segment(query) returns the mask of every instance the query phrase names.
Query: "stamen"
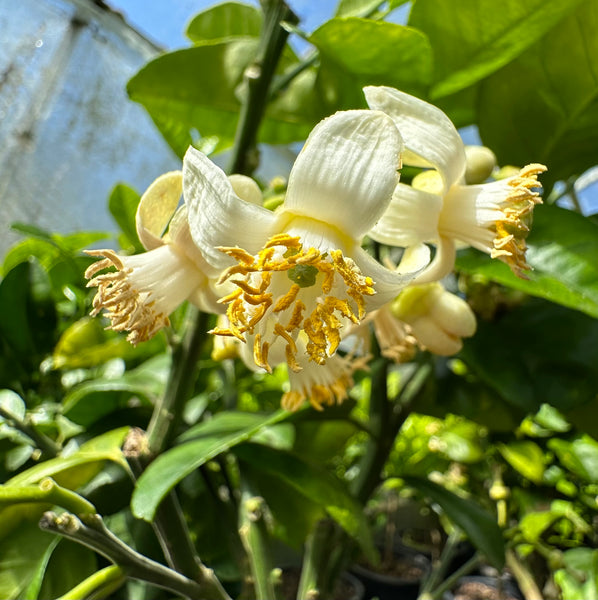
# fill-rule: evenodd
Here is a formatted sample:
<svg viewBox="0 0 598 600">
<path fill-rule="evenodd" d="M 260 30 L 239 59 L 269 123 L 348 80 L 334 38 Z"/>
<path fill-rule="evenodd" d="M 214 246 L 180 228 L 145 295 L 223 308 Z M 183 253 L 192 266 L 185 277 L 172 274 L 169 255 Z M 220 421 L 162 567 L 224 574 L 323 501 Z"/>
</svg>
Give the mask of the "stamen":
<svg viewBox="0 0 598 600">
<path fill-rule="evenodd" d="M 259 343 L 254 341 L 254 358 L 258 366 L 264 366 L 264 344 L 268 344 L 265 351 L 280 339 L 284 340 L 286 361 L 293 371 L 300 370 L 295 342 L 296 334 L 302 330 L 308 335 L 305 350 L 309 359 L 322 366 L 337 350 L 341 340 L 341 329 L 345 321 L 356 323 L 365 315 L 364 295 L 374 295 L 373 280 L 363 275 L 353 260 L 344 257 L 341 250 L 322 252 L 312 247 L 304 249 L 300 237 L 282 233 L 269 238 L 262 250 L 252 257 L 243 249 L 223 247 L 220 251 L 240 261 L 221 274 L 220 282 L 229 281 L 238 288 L 219 301 L 228 305 L 227 315 L 231 326 L 223 331 L 223 335 L 232 335 L 245 342 L 245 334 L 252 334 L 258 325 Z M 320 285 L 323 297 L 313 288 Z M 273 326 L 265 325 L 268 320 L 273 320 Z M 232 278 L 233 274 L 244 276 Z"/>
</svg>

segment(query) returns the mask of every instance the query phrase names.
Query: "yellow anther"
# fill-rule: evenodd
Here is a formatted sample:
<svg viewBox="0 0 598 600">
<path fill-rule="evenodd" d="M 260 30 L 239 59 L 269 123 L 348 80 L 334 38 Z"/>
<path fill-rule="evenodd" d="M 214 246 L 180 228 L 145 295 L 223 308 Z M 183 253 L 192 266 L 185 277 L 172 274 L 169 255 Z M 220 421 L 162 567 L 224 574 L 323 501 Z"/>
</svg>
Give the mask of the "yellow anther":
<svg viewBox="0 0 598 600">
<path fill-rule="evenodd" d="M 241 248 L 237 247 L 218 247 L 217 249 L 226 254 L 235 260 L 250 265 L 255 261 L 254 257 L 245 250 Z"/>
<path fill-rule="evenodd" d="M 299 299 L 295 304 L 291 317 L 285 329 L 290 332 L 300 327 L 301 323 L 303 319 L 303 313 L 306 308 L 305 304 Z"/>
<path fill-rule="evenodd" d="M 241 289 L 237 289 L 232 292 L 226 296 L 225 296 L 221 298 L 216 302 L 223 304 L 227 304 L 239 298 L 242 294 L 242 290 Z"/>
<path fill-rule="evenodd" d="M 257 365 L 265 369 L 268 373 L 272 373 L 272 369 L 268 362 L 268 357 L 269 345 L 267 341 L 262 343 L 260 334 L 256 334 L 254 341 L 253 352 L 254 360 Z"/>
<path fill-rule="evenodd" d="M 293 284 L 287 293 L 283 297 L 279 298 L 273 309 L 273 312 L 279 312 L 288 308 L 292 305 L 295 301 L 300 290 L 300 286 L 296 284 Z"/>
<path fill-rule="evenodd" d="M 264 248 L 271 248 L 275 246 L 284 246 L 288 248 L 294 247 L 295 248 L 301 248 L 300 237 L 298 236 L 291 236 L 285 233 L 281 233 L 273 236 L 269 239 Z"/>
<path fill-rule="evenodd" d="M 280 323 L 276 323 L 274 327 L 274 333 L 287 341 L 288 346 L 293 354 L 296 354 L 297 350 L 295 341 L 283 327 Z"/>
<path fill-rule="evenodd" d="M 296 373 L 302 371 L 302 367 L 298 363 L 296 359 L 296 350 L 294 353 L 290 345 L 285 346 L 285 353 L 288 366 Z"/>
</svg>

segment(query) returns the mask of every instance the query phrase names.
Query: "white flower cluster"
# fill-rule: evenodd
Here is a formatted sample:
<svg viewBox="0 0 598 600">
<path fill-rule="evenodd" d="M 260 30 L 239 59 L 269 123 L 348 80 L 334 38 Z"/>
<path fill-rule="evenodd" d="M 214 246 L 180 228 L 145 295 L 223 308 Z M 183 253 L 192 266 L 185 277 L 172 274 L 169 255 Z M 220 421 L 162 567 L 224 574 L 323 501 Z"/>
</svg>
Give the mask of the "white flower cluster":
<svg viewBox="0 0 598 600">
<path fill-rule="evenodd" d="M 115 330 L 128 332 L 128 339 L 134 344 L 148 339 L 169 323 L 170 312 L 187 299 L 203 310 L 224 315 L 212 334 L 239 344 L 243 360 L 269 372 L 281 362 L 289 366 L 290 390 L 283 396 L 282 406 L 295 410 L 307 400 L 316 408 L 343 401 L 352 382 L 352 372 L 365 361 L 336 353 L 343 337 L 372 320 L 383 353 L 396 360 L 408 360 L 417 345 L 446 356 L 459 351 L 462 338 L 475 332 L 475 317 L 465 301 L 445 290 L 438 281 L 453 270 L 458 242 L 471 245 L 507 263 L 521 277 L 525 272 L 525 242 L 530 214 L 539 199 L 537 176 L 545 167 L 531 164 L 512 177 L 488 183 L 467 184 L 481 171 L 492 171 L 492 154 L 472 153 L 470 160 L 459 135 L 447 116 L 434 106 L 391 88 L 370 86 L 364 90 L 369 110 L 341 111 L 319 123 L 310 134 L 291 171 L 284 202 L 272 212 L 262 206 L 260 189 L 252 179 L 238 175 L 229 177 L 203 154 L 191 146 L 184 157 L 182 172 L 169 173 L 157 179 L 143 195 L 137 213 L 137 232 L 148 253 L 122 257 L 109 250 L 88 252 L 102 258 L 87 269 L 88 285 L 97 287 L 93 315 L 104 310 Z M 398 267 L 382 265 L 361 247 L 364 237 L 404 249 Z M 402 163 L 425 169 L 408 185 L 398 182 Z M 230 356 L 220 342 L 218 353 Z"/>
</svg>

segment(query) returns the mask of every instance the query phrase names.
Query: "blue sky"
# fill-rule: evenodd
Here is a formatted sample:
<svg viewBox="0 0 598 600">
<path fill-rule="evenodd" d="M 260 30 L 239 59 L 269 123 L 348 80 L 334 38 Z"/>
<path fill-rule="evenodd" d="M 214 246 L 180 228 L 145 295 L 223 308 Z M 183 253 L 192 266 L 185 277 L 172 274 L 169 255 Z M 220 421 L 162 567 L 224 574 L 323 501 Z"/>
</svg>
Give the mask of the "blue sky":
<svg viewBox="0 0 598 600">
<path fill-rule="evenodd" d="M 146 0 L 107 0 L 108 4 L 114 9 L 122 13 L 130 24 L 153 41 L 167 49 L 178 48 L 189 44 L 184 35 L 185 26 L 193 16 L 218 2 L 218 0 L 154 0 L 150 2 Z M 338 0 L 290 0 L 289 4 L 300 18 L 302 27 L 307 31 L 311 31 L 334 14 Z M 249 4 L 259 5 L 257 1 L 245 0 Z"/>
</svg>

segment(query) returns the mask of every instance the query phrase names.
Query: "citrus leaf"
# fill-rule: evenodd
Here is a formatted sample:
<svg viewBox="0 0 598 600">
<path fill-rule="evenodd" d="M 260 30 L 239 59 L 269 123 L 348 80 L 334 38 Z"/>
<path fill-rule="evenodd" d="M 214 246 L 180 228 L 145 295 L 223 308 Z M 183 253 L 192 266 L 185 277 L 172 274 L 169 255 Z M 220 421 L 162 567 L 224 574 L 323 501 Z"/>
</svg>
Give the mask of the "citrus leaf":
<svg viewBox="0 0 598 600">
<path fill-rule="evenodd" d="M 461 0 L 458 5 L 442 0 L 418 0 L 414 5 L 409 18 L 409 25 L 418 28 L 428 35 L 434 54 L 434 84 L 430 93 L 431 98 L 443 97 L 466 88 L 506 65 L 552 29 L 574 9 L 579 0 L 504 0 L 498 3 L 493 0 Z"/>
<path fill-rule="evenodd" d="M 405 477 L 405 482 L 440 505 L 450 520 L 464 531 L 476 548 L 485 554 L 491 564 L 501 571 L 505 561 L 505 551 L 504 542 L 501 530 L 496 522 L 496 518 L 484 509 L 475 501 L 461 497 L 438 485 L 426 479 L 415 477 Z"/>
<path fill-rule="evenodd" d="M 170 490 L 188 475 L 203 464 L 236 445 L 249 439 L 265 427 L 280 422 L 289 416 L 288 411 L 280 410 L 273 414 L 261 415 L 253 413 L 220 413 L 211 420 L 203 423 L 186 433 L 181 444 L 163 453 L 152 462 L 140 477 L 132 497 L 131 506 L 134 515 L 149 522 L 152 520 L 161 501 Z M 188 439 L 191 435 L 195 439 Z"/>
<path fill-rule="evenodd" d="M 241 460 L 250 463 L 252 468 L 263 471 L 290 486 L 298 493 L 324 508 L 333 519 L 360 543 L 368 559 L 375 561 L 377 555 L 373 542 L 372 533 L 362 507 L 349 493 L 341 481 L 326 471 L 304 460 L 297 455 L 258 444 L 247 443 L 235 447 L 233 451 Z"/>
</svg>

